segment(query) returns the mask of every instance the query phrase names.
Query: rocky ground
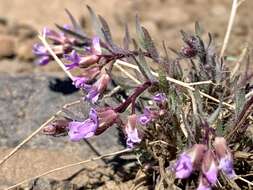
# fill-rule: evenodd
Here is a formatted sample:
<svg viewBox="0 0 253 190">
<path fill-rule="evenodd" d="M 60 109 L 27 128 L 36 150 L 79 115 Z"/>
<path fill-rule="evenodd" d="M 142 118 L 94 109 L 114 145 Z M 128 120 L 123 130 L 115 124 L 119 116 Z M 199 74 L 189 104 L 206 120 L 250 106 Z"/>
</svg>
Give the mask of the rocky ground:
<svg viewBox="0 0 253 190">
<path fill-rule="evenodd" d="M 65 103 L 79 98 L 77 92 L 68 95 L 64 95 L 49 88 L 48 85 L 54 76 L 60 77 L 64 76 L 56 64 L 51 64 L 45 67 L 38 67 L 33 64 L 34 57 L 31 51 L 33 44 L 38 41 L 37 34 L 44 26 L 54 27 L 55 23 L 62 24 L 69 22 L 63 8 L 68 8 L 80 21 L 86 30 L 91 33 L 87 10 L 84 5 L 89 4 L 98 13 L 104 16 L 110 25 L 113 34 L 116 41 L 121 43 L 123 34 L 123 27 L 125 22 L 133 26 L 136 12 L 140 16 L 142 23 L 150 32 L 158 44 L 164 39 L 169 47 L 180 48 L 180 29 L 193 31 L 195 21 L 199 21 L 203 27 L 205 32 L 213 33 L 218 48 L 220 47 L 224 36 L 231 6 L 231 0 L 211 0 L 207 1 L 199 0 L 159 0 L 155 1 L 149 0 L 128 0 L 124 1 L 114 0 L 71 0 L 42 0 L 13 0 L 5 1 L 1 0 L 0 5 L 0 133 L 0 157 L 4 156 L 23 139 L 33 131 Z M 39 134 L 16 155 L 2 166 L 0 166 L 0 189 L 8 186 L 27 178 L 59 166 L 88 158 L 95 155 L 86 142 L 76 143 L 70 143 L 65 137 L 53 138 Z M 128 189 L 129 184 L 118 186 L 120 180 L 111 168 L 106 166 L 102 161 L 84 166 L 60 172 L 50 175 L 46 178 L 40 179 L 24 186 L 24 189 L 77 189 L 81 187 L 85 189 L 114 189 Z M 247 41 L 251 47 L 253 35 L 252 11 L 253 1 L 246 0 L 239 9 L 229 44 L 227 53 L 237 56 Z M 90 142 L 100 154 L 123 148 L 118 142 L 118 131 L 114 128 L 103 136 L 91 140 Z M 70 177 L 77 173 L 74 178 Z"/>
</svg>

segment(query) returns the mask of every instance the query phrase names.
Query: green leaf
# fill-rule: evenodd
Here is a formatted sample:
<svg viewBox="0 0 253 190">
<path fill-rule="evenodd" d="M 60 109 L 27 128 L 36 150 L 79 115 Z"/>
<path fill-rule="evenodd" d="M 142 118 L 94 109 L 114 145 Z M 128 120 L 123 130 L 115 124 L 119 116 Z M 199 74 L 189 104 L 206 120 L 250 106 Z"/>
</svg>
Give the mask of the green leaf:
<svg viewBox="0 0 253 190">
<path fill-rule="evenodd" d="M 215 124 L 213 123 L 218 119 L 221 109 L 221 104 L 222 106 L 221 102 L 221 100 L 219 106 L 208 118 L 207 121 L 209 125 Z"/>
<path fill-rule="evenodd" d="M 101 29 L 104 36 L 105 41 L 108 43 L 113 50 L 117 50 L 118 49 L 116 45 L 113 42 L 112 36 L 110 30 L 109 26 L 106 21 L 103 17 L 99 15 L 99 19 L 102 26 L 102 28 Z"/>
<path fill-rule="evenodd" d="M 125 28 L 125 33 L 123 41 L 123 46 L 125 50 L 129 50 L 129 47 L 131 38 L 129 32 L 128 26 L 126 23 Z"/>
<path fill-rule="evenodd" d="M 57 24 L 56 25 L 57 28 L 65 33 L 74 37 L 77 39 L 78 39 L 82 42 L 79 43 L 91 43 L 91 40 L 87 37 L 74 31 L 63 27 Z"/>
<path fill-rule="evenodd" d="M 83 36 L 87 36 L 85 32 L 84 32 L 82 27 L 80 25 L 75 19 L 68 9 L 65 9 L 66 13 L 67 13 L 69 18 L 70 18 L 72 25 L 74 29 L 74 31 Z"/>
<path fill-rule="evenodd" d="M 102 28 L 103 28 L 101 23 L 94 11 L 87 5 L 87 8 L 91 17 L 92 24 L 94 31 L 99 38 L 105 40 L 103 30 L 102 32 Z"/>
<path fill-rule="evenodd" d="M 157 61 L 158 59 L 159 61 L 159 55 L 154 43 L 153 40 L 150 35 L 147 29 L 143 27 L 141 27 L 142 31 L 143 31 L 144 39 L 144 47 L 149 54 L 150 54 L 153 59 Z"/>
<path fill-rule="evenodd" d="M 141 47 L 145 49 L 145 37 L 142 29 L 138 15 L 136 15 L 136 28 L 137 38 L 139 43 Z"/>
<path fill-rule="evenodd" d="M 239 88 L 236 84 L 235 99 L 235 111 L 236 117 L 237 119 L 239 115 L 243 108 L 243 105 L 244 107 L 246 101 L 245 96 L 245 90 L 241 88 Z"/>
<path fill-rule="evenodd" d="M 197 20 L 195 23 L 195 33 L 198 37 L 199 36 L 203 33 L 202 27 L 201 29 L 199 22 Z"/>
<path fill-rule="evenodd" d="M 139 49 L 139 61 L 136 61 L 137 64 L 140 70 L 145 77 L 146 78 L 149 80 L 155 82 L 153 81 L 157 81 L 157 80 L 153 75 L 151 72 L 151 68 L 149 67 L 147 63 L 144 55 L 141 49 Z"/>
</svg>

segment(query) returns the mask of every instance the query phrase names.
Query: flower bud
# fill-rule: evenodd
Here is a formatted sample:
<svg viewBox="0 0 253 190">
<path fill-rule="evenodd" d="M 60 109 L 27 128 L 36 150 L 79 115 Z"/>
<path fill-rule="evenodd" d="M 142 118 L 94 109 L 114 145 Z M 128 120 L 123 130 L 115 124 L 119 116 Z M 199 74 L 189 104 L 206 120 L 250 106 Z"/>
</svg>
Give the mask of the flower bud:
<svg viewBox="0 0 253 190">
<path fill-rule="evenodd" d="M 158 113 L 155 111 L 150 110 L 149 108 L 145 108 L 144 111 L 144 113 L 138 117 L 140 118 L 138 119 L 140 124 L 142 125 L 146 125 L 154 119 L 158 117 L 159 113 Z"/>
<path fill-rule="evenodd" d="M 105 131 L 108 127 L 112 126 L 116 121 L 118 117 L 118 113 L 115 112 L 112 108 L 108 107 L 108 108 L 97 109 L 96 111 L 98 116 L 99 126 L 96 132 L 96 135 L 98 135 Z"/>
<path fill-rule="evenodd" d="M 100 94 L 102 94 L 107 87 L 108 83 L 109 83 L 110 79 L 109 75 L 106 73 L 105 73 L 100 76 L 100 77 L 94 84 L 90 86 L 86 86 L 85 89 L 87 93 L 86 98 L 87 99 L 91 101 L 93 103 L 97 102 L 98 98 L 99 98 Z"/>
<path fill-rule="evenodd" d="M 233 178 L 236 175 L 233 168 L 233 160 L 231 152 L 228 146 L 227 145 L 225 138 L 221 137 L 216 137 L 213 144 L 215 151 L 216 155 L 218 156 L 219 162 L 219 169 L 221 169 L 229 178 Z"/>
<path fill-rule="evenodd" d="M 82 68 L 86 68 L 98 62 L 99 58 L 99 56 L 95 55 L 86 55 L 88 56 L 81 57 L 79 62 L 79 66 Z"/>
<path fill-rule="evenodd" d="M 166 95 L 165 93 L 157 93 L 154 97 L 153 95 L 153 100 L 159 105 L 161 105 L 165 104 L 167 100 Z"/>
<path fill-rule="evenodd" d="M 97 66 L 91 66 L 93 67 L 84 68 L 86 69 L 81 69 L 82 73 L 81 72 L 81 76 L 86 78 L 90 80 L 89 81 L 93 80 L 99 75 L 101 71 L 99 67 Z"/>
<path fill-rule="evenodd" d="M 211 190 L 211 185 L 210 184 L 205 177 L 206 176 L 201 175 L 199 180 L 199 184 L 197 190 Z"/>
<path fill-rule="evenodd" d="M 139 131 L 137 129 L 137 115 L 135 114 L 128 116 L 127 124 L 125 125 L 124 129 L 127 136 L 127 142 L 126 142 L 128 147 L 131 148 L 133 148 L 135 144 L 137 144 L 141 142 L 141 139 Z"/>
<path fill-rule="evenodd" d="M 62 134 L 66 132 L 67 132 L 68 125 L 70 121 L 66 119 L 59 119 L 55 120 L 47 126 L 43 128 L 42 132 L 44 133 L 42 134 L 48 135 L 52 135 L 54 136 Z"/>
<path fill-rule="evenodd" d="M 217 163 L 214 156 L 213 152 L 210 150 L 209 150 L 205 153 L 202 163 L 202 172 L 204 176 L 210 184 L 211 186 L 215 184 L 217 180 L 218 170 Z"/>
<path fill-rule="evenodd" d="M 88 79 L 84 77 L 73 77 L 73 85 L 77 88 L 84 88 L 87 84 Z"/>
</svg>

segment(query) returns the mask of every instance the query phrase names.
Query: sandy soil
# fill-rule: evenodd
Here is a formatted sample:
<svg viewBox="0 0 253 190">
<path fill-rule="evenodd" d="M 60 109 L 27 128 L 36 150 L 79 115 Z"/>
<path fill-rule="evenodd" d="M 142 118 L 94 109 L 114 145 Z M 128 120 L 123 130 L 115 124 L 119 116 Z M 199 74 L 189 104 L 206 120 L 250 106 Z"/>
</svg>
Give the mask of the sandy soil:
<svg viewBox="0 0 253 190">
<path fill-rule="evenodd" d="M 134 22 L 135 15 L 138 13 L 144 26 L 148 28 L 158 45 L 161 45 L 160 41 L 165 40 L 168 46 L 175 48 L 180 48 L 181 43 L 179 30 L 182 29 L 189 31 L 193 31 L 195 21 L 199 21 L 205 30 L 205 32 L 211 32 L 215 37 L 217 48 L 221 46 L 230 12 L 231 0 L 177 0 L 128 0 L 124 1 L 114 0 L 53 0 L 55 1 L 47 0 L 8 0 L 10 1 L 0 0 L 0 18 L 6 19 L 10 24 L 17 23 L 26 24 L 33 27 L 36 31 L 40 31 L 45 26 L 54 27 L 54 23 L 63 24 L 69 22 L 64 10 L 66 7 L 70 10 L 76 18 L 82 21 L 87 31 L 90 31 L 90 24 L 87 11 L 85 5 L 88 4 L 98 13 L 104 16 L 110 25 L 114 37 L 117 42 L 121 43 L 123 34 L 123 27 L 125 22 L 132 26 Z M 250 45 L 253 38 L 252 32 L 253 24 L 251 20 L 253 13 L 250 9 L 253 7 L 253 1 L 248 0 L 241 5 L 238 15 L 237 15 L 228 48 L 228 53 L 233 54 L 238 54 L 247 41 Z M 18 59 L 10 62 L 9 60 L 0 61 L 0 72 L 14 73 L 35 72 L 54 72 L 59 70 L 56 66 L 51 66 L 44 68 L 36 68 L 30 63 L 23 63 Z M 132 34 L 135 33 L 133 28 Z M 8 70 L 6 67 L 8 64 Z"/>
</svg>

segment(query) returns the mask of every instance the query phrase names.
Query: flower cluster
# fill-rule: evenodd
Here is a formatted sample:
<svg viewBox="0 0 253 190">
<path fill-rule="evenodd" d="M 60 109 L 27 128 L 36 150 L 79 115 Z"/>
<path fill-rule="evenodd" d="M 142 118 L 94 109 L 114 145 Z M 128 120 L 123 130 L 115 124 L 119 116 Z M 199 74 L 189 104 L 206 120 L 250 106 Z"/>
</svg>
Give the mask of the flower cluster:
<svg viewBox="0 0 253 190">
<path fill-rule="evenodd" d="M 213 143 L 214 149 L 207 149 L 207 145 L 201 144 L 196 144 L 191 148 L 180 155 L 176 163 L 175 168 L 175 172 L 176 178 L 183 179 L 187 178 L 195 171 L 200 171 L 201 173 L 199 181 L 199 185 L 198 190 L 209 190 L 216 183 L 218 174 L 218 170 L 222 170 L 230 179 L 236 176 L 233 167 L 233 159 L 230 150 L 227 145 L 226 140 L 222 137 L 216 137 Z"/>
<path fill-rule="evenodd" d="M 233 156 L 228 146 L 231 145 L 228 139 L 234 140 L 236 133 L 245 122 L 253 103 L 253 98 L 237 109 L 235 115 L 219 114 L 222 107 L 222 113 L 231 113 L 229 103 L 220 101 L 229 97 L 235 97 L 234 105 L 238 106 L 239 99 L 244 96 L 245 89 L 237 89 L 242 83 L 239 78 L 231 76 L 221 60 L 217 58 L 214 49 L 210 48 L 212 39 L 209 34 L 209 43 L 205 44 L 198 33 L 194 34 L 188 34 L 182 31 L 183 40 L 185 43 L 175 59 L 171 59 L 164 44 L 164 57 L 158 52 L 148 31 L 141 26 L 137 16 L 136 21 L 137 39 L 132 39 L 126 26 L 123 46 L 119 47 L 114 42 L 108 25 L 102 17 L 96 15 L 88 6 L 95 28 L 96 34 L 90 37 L 81 31 L 80 27 L 68 11 L 73 26 L 58 27 L 60 32 L 45 28 L 42 34 L 48 41 L 52 50 L 63 63 L 64 71 L 70 73 L 74 86 L 82 91 L 82 101 L 86 101 L 90 106 L 88 118 L 84 119 L 78 119 L 71 117 L 55 121 L 43 129 L 44 134 L 57 136 L 67 134 L 70 140 L 75 142 L 102 134 L 110 127 L 117 125 L 124 134 L 126 145 L 129 149 L 135 149 L 140 152 L 140 161 L 143 166 L 148 165 L 153 171 L 157 184 L 165 184 L 166 174 L 155 175 L 159 172 L 156 168 L 171 167 L 171 161 L 177 157 L 176 153 L 189 145 L 195 144 L 179 155 L 173 170 L 177 179 L 188 179 L 191 175 L 198 183 L 198 190 L 209 190 L 216 184 L 219 171 L 223 172 L 228 177 L 233 179 L 236 175 L 233 167 Z M 36 64 L 45 65 L 53 59 L 47 48 L 40 44 L 35 44 L 33 51 L 37 57 Z M 121 70 L 138 84 L 134 86 L 126 81 L 117 80 L 113 72 L 115 67 L 119 68 L 122 63 Z M 180 64 L 181 60 L 189 61 L 189 65 L 185 70 Z M 157 63 L 158 71 L 154 71 L 152 63 Z M 235 117 L 237 122 L 234 127 L 230 126 Z M 200 172 L 199 178 L 195 178 L 194 172 Z M 123 71 L 126 67 L 131 68 L 131 72 Z M 217 137 L 217 128 L 223 128 L 218 132 L 221 137 Z M 226 127 L 233 132 L 224 131 Z M 179 186 L 180 180 L 175 180 Z M 240 91 L 235 93 L 231 89 Z"/>
</svg>

